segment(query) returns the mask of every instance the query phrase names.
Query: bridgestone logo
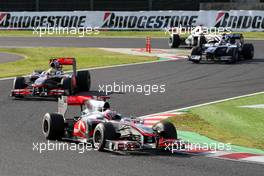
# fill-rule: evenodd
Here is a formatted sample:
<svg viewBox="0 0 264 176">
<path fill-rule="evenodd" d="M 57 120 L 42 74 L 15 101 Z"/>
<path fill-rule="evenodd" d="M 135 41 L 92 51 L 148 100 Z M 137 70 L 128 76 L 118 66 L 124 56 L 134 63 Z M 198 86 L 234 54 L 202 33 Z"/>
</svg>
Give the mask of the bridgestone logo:
<svg viewBox="0 0 264 176">
<path fill-rule="evenodd" d="M 132 28 L 139 29 L 146 29 L 163 28 L 183 26 L 193 26 L 196 22 L 198 16 L 143 16 L 118 16 L 114 14 L 116 13 L 105 13 L 104 18 L 104 22 L 102 26 L 102 28 L 121 28 L 134 29 Z"/>
<path fill-rule="evenodd" d="M 0 13 L 0 27 L 3 28 L 27 28 L 46 27 L 84 27 L 86 16 L 66 16 L 68 15 L 62 16 L 59 15 L 57 16 L 13 16 L 9 13 Z"/>
<path fill-rule="evenodd" d="M 216 18 L 216 22 L 215 27 L 225 27 L 223 28 L 229 27 L 233 29 L 246 29 L 250 28 L 255 29 L 264 29 L 264 18 L 261 16 L 240 16 L 233 16 L 228 13 L 223 12 L 219 12 Z"/>
<path fill-rule="evenodd" d="M 32 12 L 0 12 L 0 29 L 23 29 L 46 28 L 77 28 L 90 27 L 94 28 L 120 30 L 118 29 L 134 30 L 132 29 L 141 30 L 151 30 L 156 29 L 156 30 L 172 28 L 176 27 L 181 28 L 188 28 L 198 26 L 222 28 L 230 28 L 237 31 L 264 31 L 264 11 L 233 11 L 183 11 L 185 12 L 177 11 L 157 11 L 135 12 L 92 12 L 88 11 L 76 12 L 38 12 L 40 13 Z"/>
</svg>

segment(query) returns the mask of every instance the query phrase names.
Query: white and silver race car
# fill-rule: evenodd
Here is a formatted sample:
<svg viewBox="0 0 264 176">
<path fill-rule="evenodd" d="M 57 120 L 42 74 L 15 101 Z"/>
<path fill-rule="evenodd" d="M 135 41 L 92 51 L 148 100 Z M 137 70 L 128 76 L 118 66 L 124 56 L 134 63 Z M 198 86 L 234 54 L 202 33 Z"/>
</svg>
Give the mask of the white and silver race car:
<svg viewBox="0 0 264 176">
<path fill-rule="evenodd" d="M 169 36 L 168 44 L 170 48 L 177 48 L 181 45 L 187 45 L 188 47 L 199 46 L 200 46 L 206 43 L 217 42 L 221 41 L 222 37 L 222 35 L 218 35 L 214 34 L 206 33 L 202 29 L 202 27 L 196 27 L 196 28 L 192 30 L 190 35 L 186 38 L 181 37 L 179 33 L 177 32 L 173 32 L 173 28 L 172 31 L 170 33 L 170 38 Z"/>
</svg>

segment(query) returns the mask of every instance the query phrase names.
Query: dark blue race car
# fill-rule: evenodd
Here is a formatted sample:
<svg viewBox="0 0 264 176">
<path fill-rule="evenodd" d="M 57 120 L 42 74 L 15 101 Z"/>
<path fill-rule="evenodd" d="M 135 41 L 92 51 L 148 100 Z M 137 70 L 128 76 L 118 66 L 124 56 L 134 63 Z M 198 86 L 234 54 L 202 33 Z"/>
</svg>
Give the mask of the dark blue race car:
<svg viewBox="0 0 264 176">
<path fill-rule="evenodd" d="M 219 41 L 213 41 L 205 44 L 201 46 L 194 47 L 191 52 L 191 54 L 189 57 L 189 61 L 191 61 L 194 63 L 199 63 L 203 60 L 210 61 L 222 61 L 228 63 L 235 63 L 240 60 L 242 59 L 246 60 L 253 59 L 254 55 L 254 48 L 253 44 L 249 43 L 244 43 L 244 38 L 242 34 L 225 34 L 227 35 L 223 35 L 221 40 Z"/>
</svg>

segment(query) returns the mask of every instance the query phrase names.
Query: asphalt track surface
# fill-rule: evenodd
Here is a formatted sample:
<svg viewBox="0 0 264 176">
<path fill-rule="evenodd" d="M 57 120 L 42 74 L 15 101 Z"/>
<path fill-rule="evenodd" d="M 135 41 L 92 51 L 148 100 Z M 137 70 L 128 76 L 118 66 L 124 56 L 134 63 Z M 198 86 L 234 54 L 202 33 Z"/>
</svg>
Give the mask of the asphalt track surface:
<svg viewBox="0 0 264 176">
<path fill-rule="evenodd" d="M 12 62 L 25 58 L 19 55 L 8 53 L 1 53 L 0 51 L 0 63 L 11 62 Z"/>
<path fill-rule="evenodd" d="M 33 151 L 33 143 L 42 142 L 46 142 L 41 132 L 41 123 L 42 117 L 47 111 L 51 112 L 56 111 L 57 105 L 56 101 L 40 100 L 14 100 L 8 96 L 12 85 L 12 80 L 2 80 L 0 84 L 0 169 L 0 176 L 21 175 L 67 175 L 116 176 L 120 175 L 137 176 L 171 175 L 184 176 L 218 176 L 263 175 L 264 171 L 263 165 L 208 158 L 201 156 L 192 156 L 176 154 L 167 154 L 159 153 L 139 155 L 119 155 L 105 152 L 90 151 L 80 154 L 76 151 L 45 151 L 41 154 L 37 151 Z M 131 84 L 166 84 L 166 92 L 162 94 L 153 94 L 149 96 L 135 93 L 111 94 L 111 99 L 112 107 L 125 115 L 139 116 L 154 113 L 225 98 L 251 93 L 264 90 L 264 61 L 262 51 L 262 41 L 254 41 L 256 52 L 254 60 L 239 63 L 235 65 L 219 64 L 203 64 L 195 65 L 184 60 L 163 62 L 130 66 L 93 70 L 91 71 L 92 81 L 92 91 L 98 91 L 98 85 L 113 84 L 113 81 Z M 112 42 L 115 47 L 119 46 L 141 47 L 137 45 L 143 41 L 139 40 L 114 39 L 115 42 L 121 41 L 121 44 Z M 155 45 L 166 47 L 166 41 L 158 39 Z M 4 44 L 3 38 L 0 39 L 0 46 Z M 104 41 L 100 47 L 107 47 Z M 38 40 L 30 42 L 37 44 Z M 86 43 L 85 46 L 90 45 Z"/>
<path fill-rule="evenodd" d="M 39 47 L 37 46 L 45 47 L 95 47 L 116 48 L 136 48 L 145 47 L 145 39 L 143 38 L 135 38 L 137 39 L 131 38 L 100 38 L 86 37 L 82 38 L 68 37 L 1 37 L 0 46 L 1 47 Z M 152 47 L 155 48 L 167 48 L 168 45 L 166 40 L 156 39 L 152 39 L 152 43 L 153 43 Z"/>
</svg>

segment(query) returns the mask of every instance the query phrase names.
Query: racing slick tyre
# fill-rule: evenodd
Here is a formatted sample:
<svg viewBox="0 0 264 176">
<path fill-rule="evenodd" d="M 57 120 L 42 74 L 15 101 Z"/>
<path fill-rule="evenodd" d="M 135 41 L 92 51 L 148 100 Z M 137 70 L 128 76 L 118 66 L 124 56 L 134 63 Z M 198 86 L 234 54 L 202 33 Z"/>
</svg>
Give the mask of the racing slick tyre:
<svg viewBox="0 0 264 176">
<path fill-rule="evenodd" d="M 77 82 L 78 90 L 81 91 L 89 91 L 90 89 L 91 82 L 90 79 L 91 79 L 90 76 L 90 72 L 88 71 L 78 71 L 77 74 Z"/>
<path fill-rule="evenodd" d="M 175 127 L 172 123 L 168 122 L 160 122 L 154 126 L 153 129 L 154 130 L 162 137 L 166 139 L 177 139 L 177 131 Z"/>
<path fill-rule="evenodd" d="M 199 46 L 201 46 L 207 43 L 206 37 L 202 35 L 201 37 L 200 35 L 200 41 Z"/>
<path fill-rule="evenodd" d="M 24 89 L 26 87 L 25 78 L 23 77 L 16 77 L 14 81 L 13 88 L 14 89 Z"/>
<path fill-rule="evenodd" d="M 23 89 L 27 87 L 25 86 L 27 86 L 25 82 L 25 78 L 23 77 L 16 77 L 14 80 L 13 85 L 13 89 Z M 25 96 L 21 95 L 14 95 L 15 98 L 22 98 Z"/>
<path fill-rule="evenodd" d="M 206 43 L 207 43 L 205 36 L 201 35 L 202 36 L 193 37 L 192 41 L 193 39 L 191 46 L 195 47 L 196 46 L 201 46 Z"/>
<path fill-rule="evenodd" d="M 195 55 L 202 56 L 202 50 L 200 46 L 195 46 L 197 47 L 193 47 L 191 52 L 191 56 Z M 190 60 L 194 63 L 200 63 L 200 60 Z"/>
<path fill-rule="evenodd" d="M 237 49 L 233 49 L 232 54 L 231 61 L 230 59 L 229 63 L 234 64 L 239 60 L 239 54 Z"/>
<path fill-rule="evenodd" d="M 242 51 L 242 55 L 245 60 L 249 60 L 253 59 L 254 55 L 254 47 L 251 43 L 247 43 L 243 45 Z"/>
<path fill-rule="evenodd" d="M 61 140 L 64 134 L 64 119 L 62 115 L 61 114 L 53 113 L 46 113 L 43 118 L 42 125 L 42 131 L 46 139 L 51 140 Z"/>
<path fill-rule="evenodd" d="M 106 140 L 114 140 L 118 138 L 118 136 L 112 123 L 108 122 L 104 123 L 100 123 L 95 127 L 93 135 L 93 144 L 95 148 L 99 151 L 104 151 L 105 147 Z"/>
<path fill-rule="evenodd" d="M 168 43 L 171 49 L 172 48 L 178 48 L 181 43 L 181 40 L 179 35 L 177 34 L 173 34 L 173 35 L 169 37 Z"/>
<path fill-rule="evenodd" d="M 67 78 L 63 78 L 62 81 L 61 85 L 62 83 L 62 89 L 65 91 L 65 95 L 72 95 L 74 92 L 72 84 L 72 79 L 68 77 Z"/>
</svg>

